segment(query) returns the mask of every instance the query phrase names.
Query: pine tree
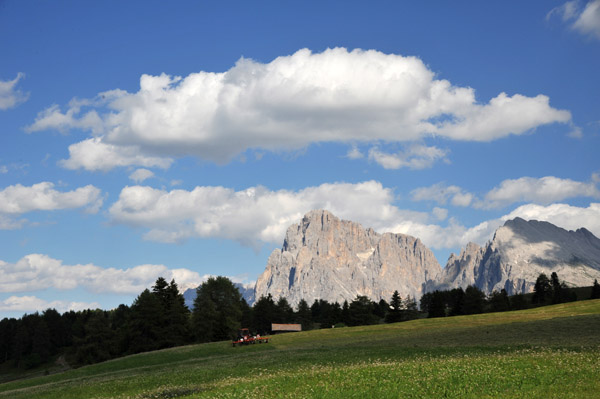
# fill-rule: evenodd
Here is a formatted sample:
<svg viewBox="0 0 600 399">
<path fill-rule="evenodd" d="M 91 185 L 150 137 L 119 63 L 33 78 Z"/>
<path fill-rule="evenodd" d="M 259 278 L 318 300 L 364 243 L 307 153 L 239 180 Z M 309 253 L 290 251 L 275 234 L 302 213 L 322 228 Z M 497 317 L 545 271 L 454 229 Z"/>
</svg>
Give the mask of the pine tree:
<svg viewBox="0 0 600 399">
<path fill-rule="evenodd" d="M 275 316 L 276 312 L 276 306 L 270 293 L 266 297 L 262 296 L 253 306 L 253 330 L 261 334 L 268 334 L 271 330 L 271 325 Z"/>
<path fill-rule="evenodd" d="M 128 352 L 133 353 L 137 353 L 145 351 L 155 350 L 160 347 L 160 342 L 163 325 L 162 308 L 162 304 L 159 298 L 147 289 L 146 289 L 135 299 L 131 307 L 131 316 L 128 331 L 131 343 Z"/>
<path fill-rule="evenodd" d="M 494 291 L 491 293 L 489 300 L 490 307 L 492 312 L 501 312 L 505 311 L 510 310 L 510 302 L 509 298 L 505 289 L 502 289 L 500 292 Z"/>
<path fill-rule="evenodd" d="M 349 306 L 350 318 L 350 325 L 354 326 L 376 324 L 378 321 L 378 317 L 373 313 L 374 308 L 374 304 L 368 297 L 364 296 L 357 295 L 357 297 L 351 302 Z"/>
<path fill-rule="evenodd" d="M 553 304 L 557 304 L 565 302 L 565 294 L 563 288 L 556 272 L 553 272 L 551 275 L 552 302 Z"/>
<path fill-rule="evenodd" d="M 403 309 L 402 311 L 403 315 L 401 319 L 402 321 L 406 321 L 413 320 L 418 318 L 418 307 L 416 302 L 415 299 L 408 296 L 403 302 Z"/>
<path fill-rule="evenodd" d="M 536 280 L 534 287 L 534 293 L 532 297 L 532 304 L 542 304 L 546 302 L 550 297 L 552 292 L 552 288 L 549 280 L 546 274 L 541 273 Z"/>
<path fill-rule="evenodd" d="M 484 309 L 485 301 L 485 294 L 479 289 L 475 285 L 471 285 L 466 288 L 465 293 L 464 300 L 464 304 L 463 308 L 464 314 L 476 314 L 483 313 Z"/>
<path fill-rule="evenodd" d="M 194 305 L 193 315 L 195 335 L 205 341 L 215 341 L 231 339 L 236 337 L 238 328 L 241 328 L 242 310 L 242 298 L 240 292 L 228 278 L 220 276 L 215 278 L 211 277 L 200 286 L 197 290 L 197 295 Z"/>
<path fill-rule="evenodd" d="M 389 308 L 385 317 L 385 323 L 391 323 L 400 322 L 402 319 L 402 300 L 400 295 L 396 289 L 393 294 L 390 301 Z"/>
<path fill-rule="evenodd" d="M 302 330 L 310 330 L 312 327 L 312 317 L 310 309 L 307 303 L 304 299 L 301 299 L 298 305 L 298 309 L 296 315 L 298 321 L 302 326 Z"/>
<path fill-rule="evenodd" d="M 442 317 L 446 317 L 446 305 L 444 299 L 444 295 L 441 291 L 435 290 L 431 295 L 427 305 L 428 311 L 428 318 Z"/>
<path fill-rule="evenodd" d="M 600 297 L 600 284 L 599 284 L 597 279 L 595 279 L 592 288 L 590 299 L 599 299 Z"/>
</svg>

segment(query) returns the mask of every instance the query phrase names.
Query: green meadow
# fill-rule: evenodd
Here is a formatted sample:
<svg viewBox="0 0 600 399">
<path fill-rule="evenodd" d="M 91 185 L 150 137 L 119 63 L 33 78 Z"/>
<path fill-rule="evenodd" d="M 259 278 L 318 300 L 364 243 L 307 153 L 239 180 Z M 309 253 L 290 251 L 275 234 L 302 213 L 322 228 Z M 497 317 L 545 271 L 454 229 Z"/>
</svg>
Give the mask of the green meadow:
<svg viewBox="0 0 600 399">
<path fill-rule="evenodd" d="M 0 398 L 22 399 L 43 398 L 137 398 L 466 398 L 600 398 L 600 300 L 590 300 L 520 311 L 411 321 L 402 323 L 311 331 L 273 336 L 271 343 L 233 348 L 229 342 L 194 345 L 136 355 L 60 373 L 8 382 L 0 385 Z"/>
</svg>

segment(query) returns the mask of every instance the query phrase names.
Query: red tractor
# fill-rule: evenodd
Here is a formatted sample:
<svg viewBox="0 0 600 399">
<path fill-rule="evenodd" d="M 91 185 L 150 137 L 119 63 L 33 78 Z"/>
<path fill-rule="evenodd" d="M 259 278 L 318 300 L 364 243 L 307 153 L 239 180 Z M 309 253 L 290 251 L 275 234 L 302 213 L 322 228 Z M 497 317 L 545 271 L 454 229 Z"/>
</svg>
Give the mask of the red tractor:
<svg viewBox="0 0 600 399">
<path fill-rule="evenodd" d="M 262 337 L 259 335 L 251 335 L 248 328 L 243 328 L 238 330 L 238 335 L 237 340 L 232 341 L 232 346 L 234 347 L 237 345 L 245 345 L 259 343 L 269 343 L 269 337 Z"/>
</svg>

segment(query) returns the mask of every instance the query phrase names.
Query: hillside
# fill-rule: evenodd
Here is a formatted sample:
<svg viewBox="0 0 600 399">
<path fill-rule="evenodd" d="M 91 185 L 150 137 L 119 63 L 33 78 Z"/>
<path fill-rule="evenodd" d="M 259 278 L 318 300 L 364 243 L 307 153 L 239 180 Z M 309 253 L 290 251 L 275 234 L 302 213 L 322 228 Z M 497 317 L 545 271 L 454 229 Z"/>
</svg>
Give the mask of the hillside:
<svg viewBox="0 0 600 399">
<path fill-rule="evenodd" d="M 268 344 L 234 348 L 227 342 L 189 346 L 131 356 L 50 376 L 12 382 L 0 385 L 0 398 L 230 398 L 239 397 L 262 398 L 299 397 L 329 398 L 346 397 L 442 397 L 566 397 L 596 397 L 600 389 L 599 373 L 600 299 L 558 305 L 522 311 L 435 319 L 427 319 L 395 324 L 311 331 L 277 336 Z"/>
</svg>

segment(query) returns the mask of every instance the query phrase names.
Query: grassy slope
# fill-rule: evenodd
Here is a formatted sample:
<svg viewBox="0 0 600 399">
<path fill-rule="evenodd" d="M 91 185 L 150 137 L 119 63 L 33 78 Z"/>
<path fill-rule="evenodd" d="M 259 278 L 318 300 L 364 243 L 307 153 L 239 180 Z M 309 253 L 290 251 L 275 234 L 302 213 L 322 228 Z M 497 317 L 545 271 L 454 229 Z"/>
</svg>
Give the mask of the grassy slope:
<svg viewBox="0 0 600 399">
<path fill-rule="evenodd" d="M 423 320 L 394 324 L 313 331 L 277 336 L 268 344 L 234 348 L 225 342 L 190 346 L 132 356 L 51 376 L 0 384 L 0 398 L 195 398 L 216 397 L 277 398 L 288 397 L 343 398 L 452 397 L 598 397 L 600 393 L 600 300 L 573 303 L 515 312 Z"/>
</svg>

